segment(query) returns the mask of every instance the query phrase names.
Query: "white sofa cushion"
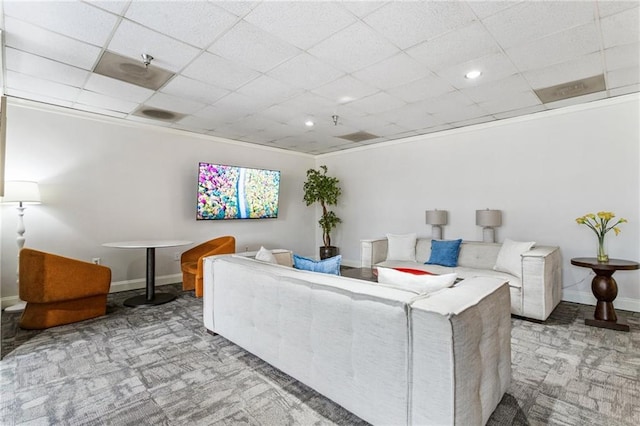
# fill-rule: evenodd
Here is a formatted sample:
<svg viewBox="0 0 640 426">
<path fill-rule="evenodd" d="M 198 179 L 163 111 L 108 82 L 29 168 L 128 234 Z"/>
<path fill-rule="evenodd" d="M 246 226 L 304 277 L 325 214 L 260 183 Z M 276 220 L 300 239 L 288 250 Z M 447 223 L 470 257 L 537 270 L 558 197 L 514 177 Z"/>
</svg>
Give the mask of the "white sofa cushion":
<svg viewBox="0 0 640 426">
<path fill-rule="evenodd" d="M 452 286 L 458 275 L 454 273 L 442 275 L 433 275 L 429 274 L 423 275 L 416 275 L 411 273 L 403 272 L 391 268 L 377 267 L 378 279 L 378 283 L 394 286 L 401 289 L 405 289 L 420 294 L 426 294 L 434 292 L 438 290 Z"/>
<path fill-rule="evenodd" d="M 416 233 L 397 235 L 393 234 L 387 234 L 388 243 L 387 260 L 404 261 L 416 261 Z"/>
<path fill-rule="evenodd" d="M 255 259 L 257 260 L 275 264 L 279 263 L 277 261 L 277 260 L 271 251 L 262 246 L 261 246 L 260 250 L 256 253 Z"/>
<path fill-rule="evenodd" d="M 498 255 L 495 265 L 493 269 L 497 271 L 506 272 L 514 275 L 519 278 L 522 278 L 522 254 L 530 250 L 536 243 L 532 241 L 526 242 L 519 242 L 511 240 L 507 238 L 503 243 Z"/>
</svg>

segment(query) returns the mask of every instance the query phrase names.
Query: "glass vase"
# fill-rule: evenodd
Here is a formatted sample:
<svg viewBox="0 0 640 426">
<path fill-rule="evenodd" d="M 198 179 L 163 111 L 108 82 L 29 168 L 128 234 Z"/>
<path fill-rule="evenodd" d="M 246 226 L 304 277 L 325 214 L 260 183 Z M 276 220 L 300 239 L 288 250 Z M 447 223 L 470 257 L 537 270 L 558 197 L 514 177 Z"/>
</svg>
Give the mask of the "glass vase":
<svg viewBox="0 0 640 426">
<path fill-rule="evenodd" d="M 607 249 L 604 236 L 603 236 L 599 238 L 598 239 L 597 260 L 598 262 L 605 263 L 609 261 L 609 257 L 607 251 Z"/>
</svg>

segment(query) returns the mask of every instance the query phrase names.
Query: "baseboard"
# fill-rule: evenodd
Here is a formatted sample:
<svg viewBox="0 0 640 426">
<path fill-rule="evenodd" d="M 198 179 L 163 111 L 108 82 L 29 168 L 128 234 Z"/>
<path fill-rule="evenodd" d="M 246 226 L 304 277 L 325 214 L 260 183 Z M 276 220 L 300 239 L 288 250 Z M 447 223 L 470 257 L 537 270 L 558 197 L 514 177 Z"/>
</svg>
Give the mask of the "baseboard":
<svg viewBox="0 0 640 426">
<path fill-rule="evenodd" d="M 126 281 L 112 282 L 111 284 L 110 293 L 114 293 L 119 292 L 137 289 L 142 289 L 146 287 L 146 278 L 139 278 L 141 279 L 125 280 Z M 182 282 L 182 274 L 171 274 L 173 275 L 155 276 L 155 285 L 158 286 L 170 284 L 178 283 Z"/>
<path fill-rule="evenodd" d="M 137 289 L 144 289 L 146 286 L 146 281 L 144 277 L 139 279 L 128 280 L 111 283 L 110 293 L 114 293 L 119 292 Z M 155 285 L 160 286 L 170 284 L 178 283 L 182 282 L 182 274 L 176 274 L 161 276 L 157 276 L 155 279 Z M 18 296 L 8 296 L 0 299 L 0 305 L 2 309 L 15 304 L 20 300 Z"/>
<path fill-rule="evenodd" d="M 562 300 L 577 303 L 591 305 L 595 306 L 596 300 L 592 293 L 586 292 L 567 290 L 563 290 L 563 295 Z M 614 301 L 614 305 L 615 309 L 630 311 L 635 312 L 640 312 L 640 300 L 623 297 L 617 297 Z"/>
</svg>

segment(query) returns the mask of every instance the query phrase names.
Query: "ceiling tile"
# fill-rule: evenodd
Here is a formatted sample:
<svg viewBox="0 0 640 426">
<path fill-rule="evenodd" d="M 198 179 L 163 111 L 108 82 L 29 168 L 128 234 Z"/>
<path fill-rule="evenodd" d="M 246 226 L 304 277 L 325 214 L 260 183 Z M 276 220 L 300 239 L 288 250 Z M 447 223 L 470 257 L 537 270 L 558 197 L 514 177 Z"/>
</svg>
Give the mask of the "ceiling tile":
<svg viewBox="0 0 640 426">
<path fill-rule="evenodd" d="M 121 15 L 130 4 L 130 0 L 90 0 L 90 4 L 118 15 Z"/>
<path fill-rule="evenodd" d="M 301 89 L 288 85 L 265 75 L 262 75 L 236 91 L 238 93 L 243 94 L 254 99 L 254 101 L 263 102 L 267 107 L 283 101 L 301 92 Z"/>
<path fill-rule="evenodd" d="M 523 76 L 530 84 L 533 89 L 538 89 L 572 81 L 601 74 L 603 73 L 603 63 L 600 53 L 595 53 L 538 70 L 524 72 Z"/>
<path fill-rule="evenodd" d="M 458 89 L 463 89 L 483 85 L 509 76 L 515 74 L 517 70 L 509 59 L 503 53 L 492 54 L 463 63 L 437 72 L 439 76 L 446 80 Z M 480 70 L 483 74 L 478 78 L 473 80 L 465 78 L 466 73 L 472 70 Z"/>
<path fill-rule="evenodd" d="M 400 48 L 404 49 L 459 27 L 463 26 L 472 21 L 475 17 L 465 2 L 390 2 L 364 18 L 364 22 L 372 26 L 381 34 Z"/>
<path fill-rule="evenodd" d="M 344 75 L 344 73 L 306 53 L 302 53 L 271 70 L 268 75 L 293 86 L 310 90 L 334 80 Z"/>
<path fill-rule="evenodd" d="M 640 91 L 640 84 L 631 84 L 633 85 L 617 88 L 611 89 L 609 92 L 611 96 L 619 96 L 627 94 L 635 93 Z"/>
<path fill-rule="evenodd" d="M 229 12 L 239 17 L 243 17 L 247 14 L 261 2 L 255 1 L 245 0 L 241 1 L 223 0 L 215 0 L 216 6 L 223 8 Z"/>
<path fill-rule="evenodd" d="M 512 93 L 519 93 L 527 91 L 532 91 L 532 89 L 526 80 L 521 75 L 516 74 L 497 81 L 480 86 L 475 87 L 471 87 L 461 90 L 461 92 L 472 100 L 477 103 L 490 101 L 494 99 L 505 97 Z"/>
<path fill-rule="evenodd" d="M 399 52 L 399 50 L 383 38 L 377 34 L 369 27 L 361 22 L 358 22 L 335 34 L 312 48 L 308 52 L 321 60 L 327 61 L 335 67 L 347 72 L 353 72 L 380 61 Z"/>
<path fill-rule="evenodd" d="M 210 121 L 213 129 L 223 125 L 237 121 L 246 115 L 246 113 L 242 113 L 238 111 L 231 110 L 223 105 L 220 106 L 210 105 L 192 115 L 195 117 L 202 118 Z"/>
<path fill-rule="evenodd" d="M 112 78 L 110 78 L 93 72 L 84 87 L 86 90 L 120 98 L 126 101 L 141 103 L 150 97 L 155 91 Z"/>
<path fill-rule="evenodd" d="M 617 45 L 637 43 L 640 42 L 640 8 L 637 7 L 602 19 L 601 24 L 605 49 Z"/>
<path fill-rule="evenodd" d="M 261 115 L 267 118 L 269 118 L 279 123 L 286 123 L 294 119 L 300 119 L 300 112 L 292 109 L 282 107 L 281 105 L 273 105 L 261 111 Z"/>
<path fill-rule="evenodd" d="M 48 104 L 71 108 L 73 106 L 73 102 L 47 96 L 43 94 L 39 93 L 35 93 L 13 88 L 8 87 L 5 94 L 9 96 L 24 99 L 31 100 Z"/>
<path fill-rule="evenodd" d="M 483 110 L 480 106 L 473 104 L 467 106 L 458 108 L 454 110 L 449 110 L 433 114 L 434 118 L 443 123 L 452 124 L 456 127 L 456 123 L 480 118 L 489 115 L 487 111 Z"/>
<path fill-rule="evenodd" d="M 212 54 L 204 52 L 191 63 L 183 72 L 185 76 L 214 85 L 221 88 L 232 91 L 252 80 L 261 74 L 244 66 Z"/>
<path fill-rule="evenodd" d="M 597 5 L 600 17 L 604 17 L 621 12 L 628 9 L 638 8 L 640 6 L 637 0 L 631 1 L 598 1 Z"/>
<path fill-rule="evenodd" d="M 212 130 L 216 126 L 214 126 L 212 121 L 208 119 L 191 115 L 189 115 L 179 120 L 176 124 L 182 128 L 195 129 L 200 129 L 206 131 Z"/>
<path fill-rule="evenodd" d="M 423 102 L 426 106 L 426 112 L 432 114 L 453 111 L 463 107 L 467 107 L 474 104 L 472 100 L 459 91 L 455 91 L 436 98 L 430 99 Z"/>
<path fill-rule="evenodd" d="M 51 59 L 74 66 L 89 70 L 96 62 L 101 52 L 99 48 L 73 39 L 50 32 L 21 21 L 6 16 L 5 21 L 5 45 L 11 47 Z"/>
<path fill-rule="evenodd" d="M 111 110 L 106 108 L 102 108 L 97 106 L 83 104 L 75 103 L 72 108 L 80 109 L 83 111 L 94 113 L 96 114 L 119 118 L 123 118 L 127 117 L 127 114 L 122 112 Z"/>
<path fill-rule="evenodd" d="M 17 73 L 13 71 L 6 71 L 7 88 L 17 89 L 25 92 L 39 94 L 43 96 L 68 101 L 75 101 L 80 92 L 79 88 L 66 85 L 46 80 Z"/>
<path fill-rule="evenodd" d="M 350 107 L 368 114 L 375 114 L 399 108 L 407 103 L 384 92 L 379 92 L 375 94 L 365 98 L 354 101 L 349 104 Z"/>
<path fill-rule="evenodd" d="M 245 95 L 241 93 L 234 92 L 217 101 L 213 106 L 220 108 L 226 108 L 234 112 L 238 120 L 239 119 L 262 110 L 273 104 L 267 100 Z"/>
<path fill-rule="evenodd" d="M 503 113 L 508 111 L 519 110 L 528 107 L 541 106 L 542 104 L 538 97 L 532 91 L 520 92 L 508 92 L 504 91 L 501 96 L 497 96 L 484 102 L 480 102 L 479 105 L 483 110 L 491 114 Z"/>
<path fill-rule="evenodd" d="M 640 43 L 633 44 L 630 44 L 609 48 L 605 50 L 606 64 L 608 69 L 611 70 L 636 66 L 640 63 Z"/>
<path fill-rule="evenodd" d="M 593 23 L 577 27 L 536 40 L 531 43 L 525 45 L 521 45 L 507 50 L 506 53 L 520 71 L 524 71 L 541 68 L 592 53 L 600 51 L 599 32 L 597 26 Z"/>
<path fill-rule="evenodd" d="M 3 4 L 5 16 L 13 17 L 59 34 L 96 45 L 101 46 L 107 41 L 118 21 L 117 17 L 112 14 L 78 1 L 45 1 L 37 2 L 35 8 L 31 2 L 11 1 L 4 1 Z"/>
<path fill-rule="evenodd" d="M 222 89 L 203 82 L 179 75 L 175 77 L 164 86 L 160 91 L 172 95 L 180 97 L 185 97 L 203 103 L 212 103 L 231 92 L 228 90 Z"/>
<path fill-rule="evenodd" d="M 238 17 L 217 6 L 213 3 L 202 1 L 184 1 L 180 2 L 174 1 L 163 1 L 160 8 L 157 2 L 133 1 L 128 9 L 125 17 L 161 33 L 201 48 L 207 48 L 216 38 L 229 29 L 238 21 Z"/>
<path fill-rule="evenodd" d="M 266 32 L 248 23 L 241 21 L 209 47 L 208 51 L 232 61 L 236 61 L 243 64 L 248 67 L 258 71 L 265 72 L 269 70 L 300 53 L 299 49 L 278 39 Z"/>
<path fill-rule="evenodd" d="M 5 48 L 5 62 L 7 65 L 7 69 L 16 72 L 77 87 L 82 87 L 90 74 L 90 73 L 84 70 L 45 58 L 27 53 L 22 51 L 10 48 Z"/>
<path fill-rule="evenodd" d="M 271 3 L 263 3 L 259 5 L 245 17 L 245 20 L 291 44 L 305 50 L 340 30 L 350 25 L 356 21 L 355 17 L 343 9 L 338 3 L 326 2 L 305 2 L 283 1 Z"/>
<path fill-rule="evenodd" d="M 154 57 L 153 65 L 174 72 L 182 69 L 197 56 L 201 51 L 191 46 L 127 20 L 123 20 L 117 29 L 108 47 L 108 50 L 128 57 L 142 60 L 140 56 L 144 53 L 149 54 Z"/>
<path fill-rule="evenodd" d="M 381 7 L 387 3 L 386 1 L 382 1 L 368 0 L 364 1 L 360 0 L 350 1 L 351 0 L 341 1 L 341 5 L 344 7 L 356 16 L 360 18 L 363 18 Z"/>
<path fill-rule="evenodd" d="M 77 103 L 108 110 L 124 113 L 130 113 L 138 107 L 138 103 L 126 101 L 99 93 L 92 92 L 84 89 L 77 98 Z"/>
<path fill-rule="evenodd" d="M 311 92 L 325 97 L 337 103 L 345 103 L 371 95 L 377 92 L 378 89 L 356 79 L 349 75 L 345 75 L 336 80 L 315 89 Z"/>
<path fill-rule="evenodd" d="M 552 109 L 563 108 L 569 106 L 574 105 L 591 102 L 596 100 L 600 100 L 606 98 L 606 91 L 601 91 L 603 92 L 598 92 L 581 96 L 566 99 L 550 103 L 545 104 L 547 109 Z"/>
<path fill-rule="evenodd" d="M 400 53 L 359 71 L 353 73 L 353 77 L 380 89 L 384 90 L 403 85 L 426 77 L 430 75 L 430 71 L 413 59 L 404 53 Z"/>
<path fill-rule="evenodd" d="M 482 19 L 492 15 L 505 9 L 515 5 L 520 1 L 468 1 L 468 6 L 471 8 L 478 18 Z"/>
<path fill-rule="evenodd" d="M 385 114 L 389 121 L 404 128 L 413 129 L 425 128 L 440 124 L 444 123 L 443 122 L 435 118 L 428 112 L 429 106 L 429 102 L 424 101 L 407 105 L 390 111 Z"/>
<path fill-rule="evenodd" d="M 633 67 L 614 70 L 607 73 L 607 80 L 608 88 L 612 88 L 623 87 L 638 83 L 640 79 L 640 68 L 637 66 Z"/>
<path fill-rule="evenodd" d="M 588 23 L 593 21 L 595 12 L 594 6 L 595 2 L 578 1 L 574 2 L 568 1 L 525 1 L 494 14 L 482 20 L 484 25 L 500 44 L 505 49 L 562 31 L 572 27 Z"/>
<path fill-rule="evenodd" d="M 500 48 L 488 31 L 478 22 L 474 22 L 454 32 L 450 32 L 415 46 L 407 50 L 407 54 L 425 65 L 430 69 L 436 71 L 480 57 L 493 53 L 499 52 Z"/>
<path fill-rule="evenodd" d="M 439 96 L 456 90 L 452 85 L 445 80 L 435 75 L 429 75 L 428 77 L 397 87 L 388 90 L 388 93 L 406 102 L 410 103 Z"/>
<path fill-rule="evenodd" d="M 494 117 L 498 119 L 503 119 L 520 116 L 531 114 L 542 111 L 546 110 L 545 105 L 536 105 L 515 110 L 511 110 L 506 112 L 498 113 L 494 114 Z"/>
<path fill-rule="evenodd" d="M 192 114 L 204 108 L 206 105 L 203 103 L 190 100 L 163 93 L 156 93 L 144 103 L 147 106 L 164 109 L 168 111 L 186 114 Z"/>
</svg>

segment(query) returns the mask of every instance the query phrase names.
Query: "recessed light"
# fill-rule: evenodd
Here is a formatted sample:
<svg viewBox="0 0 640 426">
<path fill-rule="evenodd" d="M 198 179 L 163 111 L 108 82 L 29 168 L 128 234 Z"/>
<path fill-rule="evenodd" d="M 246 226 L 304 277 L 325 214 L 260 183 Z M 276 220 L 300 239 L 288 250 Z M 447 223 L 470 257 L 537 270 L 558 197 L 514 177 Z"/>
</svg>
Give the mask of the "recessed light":
<svg viewBox="0 0 640 426">
<path fill-rule="evenodd" d="M 314 126 L 314 122 L 312 120 L 308 120 L 304 122 L 305 126 L 309 127 L 313 127 Z"/>
<path fill-rule="evenodd" d="M 479 77 L 482 73 L 481 71 L 477 70 L 471 70 L 473 71 L 469 71 L 466 75 L 465 73 L 465 78 L 470 79 L 475 79 Z"/>
</svg>

